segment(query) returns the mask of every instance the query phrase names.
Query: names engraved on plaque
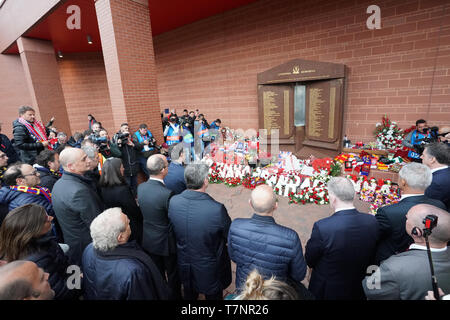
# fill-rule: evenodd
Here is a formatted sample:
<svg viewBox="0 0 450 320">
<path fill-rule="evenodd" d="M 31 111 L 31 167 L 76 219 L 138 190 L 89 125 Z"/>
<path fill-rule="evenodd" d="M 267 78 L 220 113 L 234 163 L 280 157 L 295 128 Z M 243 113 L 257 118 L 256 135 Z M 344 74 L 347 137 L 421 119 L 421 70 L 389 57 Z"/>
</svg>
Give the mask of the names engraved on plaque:
<svg viewBox="0 0 450 320">
<path fill-rule="evenodd" d="M 279 121 L 280 113 L 278 112 L 279 106 L 276 104 L 275 99 L 277 95 L 274 91 L 264 91 L 263 94 L 264 121 L 264 128 L 268 130 L 269 136 L 271 129 L 280 129 Z"/>
<path fill-rule="evenodd" d="M 310 90 L 309 109 L 310 107 L 309 116 L 309 136 L 316 137 L 321 137 L 323 129 L 321 124 L 322 120 L 325 116 L 322 111 L 325 100 L 322 99 L 322 95 L 323 89 L 317 88 L 311 88 Z"/>
</svg>

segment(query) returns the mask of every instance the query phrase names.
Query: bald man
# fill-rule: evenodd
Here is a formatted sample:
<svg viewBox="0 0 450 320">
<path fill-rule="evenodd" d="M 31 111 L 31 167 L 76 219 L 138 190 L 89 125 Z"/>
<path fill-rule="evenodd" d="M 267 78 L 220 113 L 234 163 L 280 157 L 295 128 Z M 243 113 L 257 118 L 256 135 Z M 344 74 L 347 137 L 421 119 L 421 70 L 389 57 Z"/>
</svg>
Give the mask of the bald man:
<svg viewBox="0 0 450 320">
<path fill-rule="evenodd" d="M 435 215 L 438 219 L 436 227 L 432 229 L 432 234 L 428 237 L 430 246 L 434 270 L 439 287 L 445 292 L 450 292 L 450 252 L 447 247 L 447 243 L 450 239 L 450 213 L 442 209 L 426 204 L 420 204 L 411 208 L 406 215 L 406 232 L 413 238 L 414 243 L 410 245 L 409 250 L 393 256 L 382 262 L 378 270 L 371 275 L 365 278 L 362 283 L 367 298 L 371 300 L 423 300 L 428 291 L 432 290 L 431 276 L 424 233 L 424 220 L 427 215 Z"/>
<path fill-rule="evenodd" d="M 55 293 L 51 288 L 48 281 L 49 274 L 45 272 L 33 262 L 29 261 L 22 261 L 18 260 L 4 265 L 0 267 L 0 300 L 49 300 L 53 299 Z"/>
<path fill-rule="evenodd" d="M 300 282 L 304 279 L 307 267 L 303 255 L 301 242 L 296 232 L 289 228 L 277 224 L 273 218 L 273 214 L 277 208 L 277 199 L 271 187 L 267 185 L 262 185 L 257 187 L 252 191 L 249 203 L 251 207 L 255 212 L 251 218 L 237 218 L 231 224 L 228 236 L 228 250 L 231 258 L 236 264 L 236 287 L 239 291 L 245 285 L 245 281 L 248 275 L 252 270 L 257 269 L 264 278 L 269 278 L 272 276 L 276 276 L 278 280 L 286 281 L 298 290 L 302 285 Z"/>
<path fill-rule="evenodd" d="M 77 264 L 81 264 L 81 258 L 84 248 L 92 241 L 89 229 L 90 225 L 94 218 L 104 210 L 104 205 L 100 197 L 97 192 L 94 181 L 83 175 L 89 170 L 89 165 L 86 154 L 83 150 L 76 148 L 67 148 L 62 151 L 60 155 L 60 162 L 64 169 L 63 175 L 55 184 L 52 191 L 53 206 L 56 216 L 61 227 L 65 243 L 70 246 L 68 254 Z"/>
<path fill-rule="evenodd" d="M 158 154 L 150 156 L 147 160 L 147 166 L 150 177 L 148 181 L 138 186 L 138 201 L 143 217 L 143 234 L 142 247 L 147 251 L 165 279 L 167 279 L 170 287 L 174 295 L 173 299 L 181 299 L 181 283 L 178 275 L 176 255 L 177 250 L 176 245 L 175 236 L 172 225 L 168 217 L 169 202 L 174 193 L 165 186 L 164 179 L 168 173 L 168 162 L 165 156 Z"/>
</svg>

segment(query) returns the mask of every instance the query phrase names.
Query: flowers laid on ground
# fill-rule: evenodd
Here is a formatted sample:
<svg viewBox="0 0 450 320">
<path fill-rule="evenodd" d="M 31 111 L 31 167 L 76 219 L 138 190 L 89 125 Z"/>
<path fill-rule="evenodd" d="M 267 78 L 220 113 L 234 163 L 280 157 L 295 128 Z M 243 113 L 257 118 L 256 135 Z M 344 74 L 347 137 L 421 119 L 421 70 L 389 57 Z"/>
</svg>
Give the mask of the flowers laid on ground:
<svg viewBox="0 0 450 320">
<path fill-rule="evenodd" d="M 382 119 L 382 123 L 377 123 L 375 129 L 374 134 L 376 138 L 380 149 L 394 149 L 401 148 L 404 133 L 398 126 L 395 122 L 391 122 L 387 116 L 388 115 L 384 115 Z"/>
<path fill-rule="evenodd" d="M 304 160 L 301 164 L 301 170 L 286 170 L 277 166 L 272 164 L 265 167 L 258 167 L 253 169 L 248 166 L 228 164 L 216 162 L 211 158 L 205 158 L 202 160 L 210 166 L 209 179 L 211 183 L 223 183 L 229 187 L 235 187 L 241 185 L 249 189 L 253 189 L 257 186 L 263 184 L 269 184 L 277 195 L 284 196 L 289 198 L 289 203 L 302 204 L 314 204 L 323 205 L 329 203 L 329 197 L 326 185 L 333 175 L 340 175 L 342 162 L 352 158 L 346 155 L 341 155 L 334 160 L 330 159 L 316 159 Z M 378 180 L 364 176 L 359 176 L 348 174 L 345 176 L 352 180 L 354 184 L 356 192 L 361 200 L 371 203 L 371 212 L 375 213 L 378 207 L 394 203 L 399 200 L 390 180 Z"/>
</svg>

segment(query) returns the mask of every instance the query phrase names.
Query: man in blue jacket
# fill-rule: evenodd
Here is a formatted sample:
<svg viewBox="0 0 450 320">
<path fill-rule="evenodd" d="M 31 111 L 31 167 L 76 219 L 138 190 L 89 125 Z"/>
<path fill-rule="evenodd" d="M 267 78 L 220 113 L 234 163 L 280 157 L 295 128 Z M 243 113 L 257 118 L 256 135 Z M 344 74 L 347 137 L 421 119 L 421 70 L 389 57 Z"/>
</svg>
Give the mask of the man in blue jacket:
<svg viewBox="0 0 450 320">
<path fill-rule="evenodd" d="M 187 189 L 180 194 L 172 197 L 169 206 L 169 218 L 173 224 L 177 245 L 178 269 L 184 289 L 184 299 L 189 300 L 196 300 L 199 293 L 204 294 L 207 300 L 222 300 L 224 291 L 231 283 L 231 262 L 227 250 L 227 236 L 231 222 L 229 215 L 224 205 L 216 201 L 205 192 L 208 185 L 208 174 L 209 168 L 205 163 L 187 165 L 185 172 L 185 177 Z"/>
<path fill-rule="evenodd" d="M 184 177 L 184 173 L 183 158 L 184 158 L 183 145 L 181 143 L 174 145 L 170 146 L 169 151 L 171 158 L 171 162 L 168 168 L 168 172 L 164 179 L 164 182 L 167 188 L 174 192 L 175 195 L 181 193 L 186 189 L 186 185 Z"/>
<path fill-rule="evenodd" d="M 82 256 L 84 296 L 85 300 L 168 300 L 170 292 L 158 269 L 152 260 L 135 241 L 128 242 L 131 232 L 128 218 L 120 208 L 109 208 L 95 218 L 90 225 L 90 232 L 93 242 L 86 247 Z"/>
<path fill-rule="evenodd" d="M 241 290 L 245 284 L 248 274 L 256 268 L 266 280 L 273 276 L 280 280 L 293 284 L 293 287 L 301 286 L 300 282 L 304 279 L 307 268 L 306 263 L 303 257 L 301 242 L 297 234 L 294 230 L 280 225 L 276 223 L 273 217 L 273 213 L 277 208 L 277 200 L 271 187 L 267 185 L 262 185 L 255 188 L 252 192 L 249 202 L 255 213 L 251 218 L 239 218 L 234 220 L 231 225 L 228 237 L 229 248 L 228 248 L 231 259 L 236 263 L 236 286 L 237 290 Z"/>
<path fill-rule="evenodd" d="M 319 220 L 314 224 L 311 236 L 307 243 L 305 251 L 305 258 L 312 272 L 309 289 L 315 296 L 319 300 L 365 299 L 361 281 L 365 277 L 368 267 L 372 262 L 375 252 L 378 229 L 376 219 L 372 215 L 358 212 L 353 205 L 355 191 L 352 182 L 348 179 L 341 177 L 331 178 L 328 187 L 330 205 L 334 211 L 332 216 Z"/>
<path fill-rule="evenodd" d="M 442 201 L 446 206 L 447 210 L 450 210 L 450 170 L 449 166 L 450 162 L 450 147 L 443 143 L 434 143 L 426 146 L 422 155 L 421 158 L 424 164 L 430 168 L 432 173 L 432 181 L 430 186 L 425 190 L 425 195 L 433 199 Z"/>
</svg>

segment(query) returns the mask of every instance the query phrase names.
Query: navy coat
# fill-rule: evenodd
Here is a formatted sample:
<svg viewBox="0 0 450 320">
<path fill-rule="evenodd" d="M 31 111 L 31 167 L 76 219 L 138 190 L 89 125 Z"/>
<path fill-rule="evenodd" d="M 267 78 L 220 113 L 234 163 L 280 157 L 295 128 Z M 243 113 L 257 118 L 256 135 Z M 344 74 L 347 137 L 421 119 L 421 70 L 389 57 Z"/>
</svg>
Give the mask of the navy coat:
<svg viewBox="0 0 450 320">
<path fill-rule="evenodd" d="M 413 243 L 413 239 L 406 233 L 406 215 L 410 208 L 418 204 L 429 204 L 440 208 L 445 209 L 445 205 L 441 201 L 432 199 L 422 195 L 406 197 L 398 203 L 379 208 L 375 217 L 378 223 L 379 229 L 379 234 L 377 246 L 375 263 L 379 264 L 384 260 L 395 254 L 400 253 L 408 249 L 409 245 Z"/>
<path fill-rule="evenodd" d="M 179 194 L 183 192 L 187 188 L 186 185 L 184 177 L 184 170 L 185 170 L 183 165 L 173 162 L 172 161 L 169 165 L 168 169 L 168 173 L 164 180 L 166 187 L 174 192 L 174 194 Z"/>
<path fill-rule="evenodd" d="M 141 260 L 136 258 L 135 255 L 146 255 L 134 240 L 121 245 L 107 253 L 113 255 L 120 250 L 131 253 L 127 255 L 116 256 L 114 259 L 109 259 L 95 250 L 92 243 L 87 246 L 82 256 L 84 297 L 87 300 L 152 300 L 167 299 L 167 295 L 161 295 L 161 292 L 169 292 L 158 269 L 153 264 L 151 269 Z M 153 263 L 148 255 L 146 259 Z"/>
<path fill-rule="evenodd" d="M 231 225 L 228 237 L 228 248 L 231 259 L 236 263 L 236 288 L 239 289 L 243 286 L 249 273 L 256 268 L 266 279 L 275 276 L 280 280 L 284 281 L 291 279 L 298 283 L 304 279 L 307 267 L 303 255 L 302 246 L 299 238 L 296 232 L 289 228 L 277 224 L 273 217 L 255 214 L 249 219 L 238 218 L 234 220 Z"/>
<path fill-rule="evenodd" d="M 332 216 L 319 220 L 314 224 L 311 236 L 307 243 L 305 250 L 305 258 L 309 266 L 313 269 L 309 285 L 309 289 L 318 300 L 359 299 L 364 299 L 365 297 L 361 283 L 367 272 L 367 267 L 371 264 L 375 252 L 378 229 L 376 219 L 370 214 L 361 213 L 354 209 L 335 212 Z"/>
<path fill-rule="evenodd" d="M 185 287 L 192 288 L 195 292 L 211 295 L 219 293 L 231 284 L 231 263 L 227 248 L 227 237 L 231 220 L 224 205 L 216 201 L 206 193 L 188 190 L 171 198 L 169 206 L 169 218 L 172 222 L 174 228 L 177 245 L 178 265 L 181 281 Z"/>
<path fill-rule="evenodd" d="M 81 293 L 81 290 L 73 289 L 69 289 L 67 285 L 67 280 L 73 273 L 67 273 L 68 267 L 72 264 L 68 257 L 64 253 L 51 233 L 47 233 L 47 234 L 30 242 L 30 253 L 25 257 L 20 259 L 34 262 L 47 273 L 49 273 L 49 278 L 48 280 L 51 287 L 55 292 L 55 296 L 54 299 L 59 300 L 77 299 Z"/>
<path fill-rule="evenodd" d="M 450 211 L 450 167 L 446 167 L 448 168 L 433 172 L 432 177 L 432 182 L 430 186 L 425 190 L 425 195 L 430 198 L 440 200 L 446 205 L 446 209 Z"/>
</svg>

